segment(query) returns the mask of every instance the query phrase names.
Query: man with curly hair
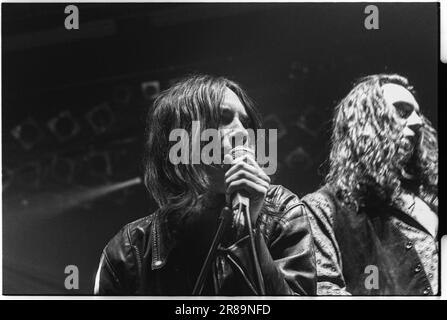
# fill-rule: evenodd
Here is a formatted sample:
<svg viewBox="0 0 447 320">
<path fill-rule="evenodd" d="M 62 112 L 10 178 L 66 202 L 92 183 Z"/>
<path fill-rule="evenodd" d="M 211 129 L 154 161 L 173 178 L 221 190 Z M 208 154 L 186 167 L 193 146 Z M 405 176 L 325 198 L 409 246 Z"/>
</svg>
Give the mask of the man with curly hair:
<svg viewBox="0 0 447 320">
<path fill-rule="evenodd" d="M 329 160 L 329 170 L 323 188 L 303 198 L 311 221 L 316 253 L 318 288 L 318 295 L 348 294 L 357 295 L 433 295 L 438 293 L 438 249 L 437 238 L 438 218 L 437 214 L 438 152 L 437 132 L 422 114 L 412 88 L 406 78 L 395 74 L 380 74 L 366 77 L 360 80 L 346 97 L 337 106 L 333 123 L 332 142 Z"/>
</svg>

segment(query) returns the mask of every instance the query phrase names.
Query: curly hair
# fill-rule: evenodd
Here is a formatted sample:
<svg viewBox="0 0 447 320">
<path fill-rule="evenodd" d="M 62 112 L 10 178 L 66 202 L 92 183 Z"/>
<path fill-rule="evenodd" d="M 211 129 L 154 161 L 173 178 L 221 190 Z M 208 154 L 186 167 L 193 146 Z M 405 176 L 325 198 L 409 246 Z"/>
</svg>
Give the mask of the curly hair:
<svg viewBox="0 0 447 320">
<path fill-rule="evenodd" d="M 396 120 L 393 108 L 386 104 L 383 94 L 382 85 L 389 83 L 399 84 L 406 88 L 414 94 L 413 89 L 406 78 L 396 74 L 379 74 L 365 77 L 359 80 L 351 91 L 336 107 L 331 142 L 331 149 L 329 159 L 329 170 L 326 181 L 334 190 L 341 203 L 356 209 L 377 203 L 385 203 L 395 206 L 403 190 L 409 191 L 420 197 L 436 211 L 438 203 L 438 150 L 437 133 L 429 121 L 424 116 L 420 115 L 423 124 L 420 130 L 417 141 L 413 146 L 404 138 L 402 124 Z M 413 176 L 411 183 L 407 185 L 404 170 L 410 165 Z"/>
</svg>

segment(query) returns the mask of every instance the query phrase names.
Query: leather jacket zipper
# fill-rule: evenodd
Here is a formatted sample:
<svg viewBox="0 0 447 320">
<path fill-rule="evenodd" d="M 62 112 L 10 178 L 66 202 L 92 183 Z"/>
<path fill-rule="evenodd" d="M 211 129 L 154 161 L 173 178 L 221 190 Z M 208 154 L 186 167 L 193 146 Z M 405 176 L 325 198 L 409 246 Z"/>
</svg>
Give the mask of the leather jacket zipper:
<svg viewBox="0 0 447 320">
<path fill-rule="evenodd" d="M 138 247 L 134 246 L 135 252 L 136 252 L 137 260 L 138 273 L 141 277 L 142 267 L 142 263 L 140 253 Z"/>
<path fill-rule="evenodd" d="M 159 240 L 159 235 L 156 224 L 157 224 L 158 220 L 156 216 L 155 215 L 153 222 L 154 243 L 153 245 L 154 251 L 154 255 L 153 255 L 155 262 L 155 266 L 159 266 L 160 262 L 159 253 L 159 246 L 158 248 Z"/>
</svg>

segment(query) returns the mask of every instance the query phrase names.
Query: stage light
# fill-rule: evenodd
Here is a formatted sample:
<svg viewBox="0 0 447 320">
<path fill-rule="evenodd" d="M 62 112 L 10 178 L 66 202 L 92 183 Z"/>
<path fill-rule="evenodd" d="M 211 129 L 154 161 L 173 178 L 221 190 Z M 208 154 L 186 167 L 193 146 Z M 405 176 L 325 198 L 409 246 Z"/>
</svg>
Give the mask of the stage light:
<svg viewBox="0 0 447 320">
<path fill-rule="evenodd" d="M 80 127 L 78 123 L 71 114 L 70 111 L 63 111 L 55 117 L 48 121 L 48 126 L 51 131 L 57 138 L 61 143 L 72 138 L 78 134 L 80 130 Z"/>
<path fill-rule="evenodd" d="M 109 184 L 111 182 L 112 170 L 112 165 L 109 153 L 105 151 L 91 150 L 80 158 L 76 163 L 73 180 L 74 184 L 82 186 L 95 187 L 99 185 Z"/>
<path fill-rule="evenodd" d="M 278 140 L 285 136 L 287 134 L 287 130 L 286 127 L 280 119 L 276 114 L 268 114 L 264 119 L 264 128 L 267 129 L 277 129 L 277 138 Z"/>
<path fill-rule="evenodd" d="M 146 100 L 152 100 L 156 98 L 160 91 L 160 82 L 158 81 L 146 81 L 148 82 L 144 82 L 141 84 L 141 88 L 143 96 Z"/>
<path fill-rule="evenodd" d="M 59 216 L 76 207 L 88 210 L 92 209 L 95 201 L 119 191 L 139 185 L 143 182 L 140 177 L 134 177 L 129 179 L 115 183 L 100 184 L 93 186 L 79 188 L 78 186 L 71 188 L 63 189 L 58 192 L 54 192 L 37 194 L 38 193 L 27 195 L 26 203 L 22 203 L 23 206 L 32 205 L 34 216 L 43 219 L 53 218 Z"/>
<path fill-rule="evenodd" d="M 91 151 L 85 158 L 90 172 L 93 176 L 97 176 L 101 177 L 110 176 L 112 175 L 112 170 L 110 156 L 108 152 L 102 151 Z"/>
<path fill-rule="evenodd" d="M 285 161 L 288 167 L 292 169 L 307 170 L 311 168 L 313 164 L 312 158 L 311 157 L 308 153 L 303 147 L 299 146 L 288 154 Z"/>
<path fill-rule="evenodd" d="M 101 134 L 107 131 L 111 127 L 115 120 L 113 112 L 110 107 L 108 103 L 104 103 L 91 109 L 86 115 L 87 120 L 93 129 L 96 134 Z"/>
<path fill-rule="evenodd" d="M 51 161 L 51 175 L 54 180 L 61 183 L 68 183 L 68 184 L 72 183 L 75 169 L 75 161 L 68 158 L 60 157 L 56 155 Z"/>
<path fill-rule="evenodd" d="M 11 132 L 12 136 L 18 140 L 21 145 L 25 150 L 29 150 L 35 146 L 43 137 L 43 133 L 38 124 L 33 118 L 28 118 L 12 129 Z"/>
</svg>

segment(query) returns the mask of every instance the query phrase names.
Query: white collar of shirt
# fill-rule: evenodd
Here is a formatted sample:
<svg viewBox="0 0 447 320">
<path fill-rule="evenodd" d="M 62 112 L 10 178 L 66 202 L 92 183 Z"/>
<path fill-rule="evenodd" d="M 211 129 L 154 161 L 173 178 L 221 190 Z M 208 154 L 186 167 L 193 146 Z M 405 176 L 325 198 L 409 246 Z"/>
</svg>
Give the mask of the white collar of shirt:
<svg viewBox="0 0 447 320">
<path fill-rule="evenodd" d="M 414 219 L 428 231 L 433 237 L 437 236 L 439 220 L 437 214 L 422 200 L 418 197 L 412 194 L 407 193 L 403 193 L 400 198 L 403 202 L 402 207 L 403 211 L 409 215 Z"/>
</svg>

